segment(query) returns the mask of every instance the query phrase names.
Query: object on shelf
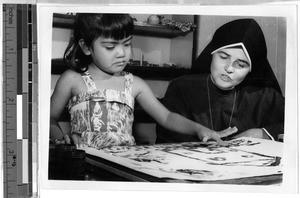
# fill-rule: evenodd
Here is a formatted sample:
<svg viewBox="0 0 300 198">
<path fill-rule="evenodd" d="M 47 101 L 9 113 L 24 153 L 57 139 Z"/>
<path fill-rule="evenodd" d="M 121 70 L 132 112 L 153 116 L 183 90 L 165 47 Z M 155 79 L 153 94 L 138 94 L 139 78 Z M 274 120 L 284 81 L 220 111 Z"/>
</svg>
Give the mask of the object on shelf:
<svg viewBox="0 0 300 198">
<path fill-rule="evenodd" d="M 142 62 L 139 60 L 130 60 L 129 65 L 132 66 L 147 66 L 148 64 L 148 62 L 146 61 L 142 61 Z"/>
<path fill-rule="evenodd" d="M 161 16 L 157 15 L 150 15 L 147 19 L 147 23 L 153 25 L 157 25 L 161 24 Z"/>
<path fill-rule="evenodd" d="M 164 62 L 163 67 L 174 67 L 177 66 L 173 63 L 165 63 Z"/>
<path fill-rule="evenodd" d="M 160 21 L 162 25 L 178 28 L 179 29 L 183 32 L 194 31 L 194 29 L 198 26 L 190 22 L 183 22 L 185 23 L 174 21 L 176 20 L 165 19 L 164 16 L 160 16 Z"/>
<path fill-rule="evenodd" d="M 128 64 L 128 66 L 140 66 L 155 67 L 160 67 L 159 64 L 148 63 L 147 61 L 143 61 L 141 65 L 141 62 L 138 60 L 133 60 L 131 59 Z"/>
<path fill-rule="evenodd" d="M 150 64 L 147 66 L 152 67 L 159 67 L 159 65 L 157 64 Z"/>
<path fill-rule="evenodd" d="M 181 69 L 185 69 L 183 67 L 177 66 L 175 65 L 177 64 L 171 63 L 165 63 L 164 62 L 163 67 L 168 68 Z"/>
<path fill-rule="evenodd" d="M 146 23 L 148 24 L 155 25 L 169 26 L 169 27 L 181 30 L 183 32 L 194 31 L 194 29 L 198 26 L 190 22 L 180 22 L 173 20 L 169 19 L 165 19 L 163 15 L 150 15 L 148 18 Z"/>
</svg>

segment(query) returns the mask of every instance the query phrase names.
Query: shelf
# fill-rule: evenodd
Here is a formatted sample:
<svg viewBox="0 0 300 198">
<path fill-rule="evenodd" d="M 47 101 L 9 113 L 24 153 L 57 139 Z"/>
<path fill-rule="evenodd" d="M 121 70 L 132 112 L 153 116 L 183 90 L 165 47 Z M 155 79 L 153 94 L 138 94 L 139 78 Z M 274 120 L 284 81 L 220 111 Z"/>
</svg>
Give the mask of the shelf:
<svg viewBox="0 0 300 198">
<path fill-rule="evenodd" d="M 176 28 L 168 26 L 160 25 L 151 25 L 146 23 L 136 22 L 134 23 L 134 27 L 133 34 L 136 35 L 149 36 L 158 37 L 169 38 L 173 38 L 181 36 L 184 36 L 193 31 L 190 31 L 184 32 Z M 74 15 L 60 14 L 54 13 L 53 16 L 53 27 L 60 28 L 72 29 L 73 27 L 74 20 L 75 16 Z"/>
<path fill-rule="evenodd" d="M 152 25 L 144 23 L 135 23 L 134 26 L 133 34 L 137 35 L 146 36 L 160 37 L 169 38 L 173 38 L 181 36 L 184 36 L 190 33 L 191 31 L 184 32 L 178 29 L 169 27 L 168 26 L 158 25 Z"/>
<path fill-rule="evenodd" d="M 125 69 L 125 71 L 127 71 L 135 75 L 145 79 L 165 80 L 171 80 L 175 78 L 179 77 L 183 75 L 186 75 L 190 73 L 190 69 L 180 68 L 163 67 L 159 67 L 139 66 L 127 66 Z"/>
<path fill-rule="evenodd" d="M 166 80 L 171 80 L 180 76 L 190 74 L 190 69 L 181 68 L 161 67 L 140 66 L 129 66 L 129 65 L 125 67 L 125 71 L 127 71 L 131 73 L 144 79 Z M 62 60 L 64 59 L 54 59 L 52 60 L 51 73 L 54 74 L 59 75 L 63 73 L 65 70 L 69 69 L 68 65 Z"/>
</svg>

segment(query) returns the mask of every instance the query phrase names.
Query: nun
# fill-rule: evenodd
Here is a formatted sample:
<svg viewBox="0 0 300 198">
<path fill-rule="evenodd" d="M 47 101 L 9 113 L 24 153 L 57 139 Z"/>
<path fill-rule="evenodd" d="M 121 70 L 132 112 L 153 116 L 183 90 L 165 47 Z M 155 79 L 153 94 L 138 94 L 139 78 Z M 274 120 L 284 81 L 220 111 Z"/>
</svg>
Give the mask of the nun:
<svg viewBox="0 0 300 198">
<path fill-rule="evenodd" d="M 217 132 L 222 131 L 231 127 L 236 127 L 239 131 L 229 138 L 247 137 L 260 138 L 278 141 L 284 132 L 284 104 L 285 100 L 282 94 L 278 83 L 267 58 L 267 51 L 266 42 L 262 31 L 257 22 L 253 19 L 239 19 L 227 23 L 217 29 L 211 41 L 202 52 L 193 64 L 192 69 L 194 74 L 181 77 L 171 81 L 164 97 L 161 101 L 169 110 L 180 114 L 209 128 Z M 175 134 L 157 125 L 157 139 L 156 143 L 177 142 L 183 142 L 200 141 L 197 137 L 187 135 Z"/>
</svg>

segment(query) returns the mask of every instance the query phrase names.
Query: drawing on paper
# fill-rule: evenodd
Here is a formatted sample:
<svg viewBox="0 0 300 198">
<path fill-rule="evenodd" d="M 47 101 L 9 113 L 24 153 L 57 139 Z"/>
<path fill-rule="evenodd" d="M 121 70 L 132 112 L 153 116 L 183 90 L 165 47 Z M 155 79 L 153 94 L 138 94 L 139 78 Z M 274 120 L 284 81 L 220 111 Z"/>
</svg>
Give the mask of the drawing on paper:
<svg viewBox="0 0 300 198">
<path fill-rule="evenodd" d="M 160 144 L 148 146 L 118 146 L 106 148 L 99 150 L 89 148 L 85 150 L 89 154 L 97 156 L 106 159 L 137 171 L 161 178 L 166 178 L 192 180 L 210 180 L 208 181 L 260 176 L 282 174 L 281 151 L 282 147 L 282 143 L 252 138 L 241 138 L 227 142 L 229 143 L 225 146 L 220 146 L 215 142 L 202 143 L 200 142 L 194 142 L 175 144 Z"/>
</svg>

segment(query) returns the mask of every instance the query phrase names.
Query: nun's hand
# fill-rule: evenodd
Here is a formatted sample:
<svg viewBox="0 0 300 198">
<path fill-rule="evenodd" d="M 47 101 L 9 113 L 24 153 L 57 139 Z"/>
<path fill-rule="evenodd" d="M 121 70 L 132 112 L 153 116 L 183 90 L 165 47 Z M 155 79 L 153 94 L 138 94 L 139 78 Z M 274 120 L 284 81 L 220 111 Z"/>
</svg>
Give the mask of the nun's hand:
<svg viewBox="0 0 300 198">
<path fill-rule="evenodd" d="M 263 139 L 270 139 L 267 134 L 262 130 L 264 129 L 258 128 L 252 128 L 254 129 L 250 129 L 240 133 L 233 137 L 236 138 L 245 137 L 249 137 Z"/>
</svg>

